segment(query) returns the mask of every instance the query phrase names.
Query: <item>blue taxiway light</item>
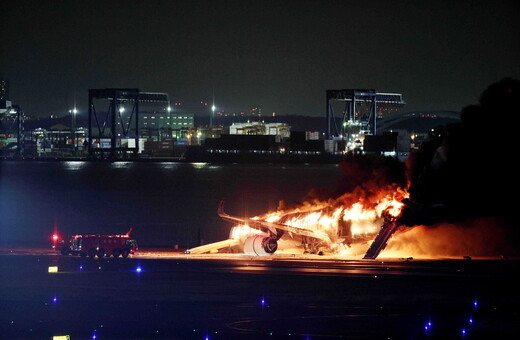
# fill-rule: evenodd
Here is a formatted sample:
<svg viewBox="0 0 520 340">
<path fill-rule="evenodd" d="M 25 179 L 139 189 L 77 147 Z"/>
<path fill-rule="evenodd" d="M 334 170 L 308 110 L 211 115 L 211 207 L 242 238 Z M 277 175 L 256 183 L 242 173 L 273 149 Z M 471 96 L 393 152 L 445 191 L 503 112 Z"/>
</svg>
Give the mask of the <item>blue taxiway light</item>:
<svg viewBox="0 0 520 340">
<path fill-rule="evenodd" d="M 266 306 L 266 301 L 264 297 L 262 297 L 260 301 L 260 305 L 262 310 L 263 311 Z"/>
<path fill-rule="evenodd" d="M 432 323 L 433 322 L 429 321 L 425 324 L 424 329 L 427 333 L 431 328 L 432 326 Z"/>
</svg>

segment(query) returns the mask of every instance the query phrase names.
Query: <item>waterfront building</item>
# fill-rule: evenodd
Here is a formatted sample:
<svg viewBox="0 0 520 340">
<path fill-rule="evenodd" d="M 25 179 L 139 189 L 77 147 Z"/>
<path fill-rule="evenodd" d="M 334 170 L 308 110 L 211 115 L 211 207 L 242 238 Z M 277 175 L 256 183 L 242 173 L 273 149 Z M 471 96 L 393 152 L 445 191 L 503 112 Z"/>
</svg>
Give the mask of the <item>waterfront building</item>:
<svg viewBox="0 0 520 340">
<path fill-rule="evenodd" d="M 188 130 L 195 127 L 195 118 L 193 113 L 183 113 L 161 112 L 154 112 L 150 113 L 142 113 L 140 117 L 140 121 L 139 125 L 140 129 L 140 135 L 146 137 L 154 139 L 171 138 L 185 138 L 188 133 Z"/>
<path fill-rule="evenodd" d="M 284 123 L 275 123 L 253 122 L 248 122 L 244 123 L 233 123 L 229 128 L 229 135 L 270 135 L 279 136 L 283 138 L 288 138 L 290 135 L 290 126 Z"/>
</svg>

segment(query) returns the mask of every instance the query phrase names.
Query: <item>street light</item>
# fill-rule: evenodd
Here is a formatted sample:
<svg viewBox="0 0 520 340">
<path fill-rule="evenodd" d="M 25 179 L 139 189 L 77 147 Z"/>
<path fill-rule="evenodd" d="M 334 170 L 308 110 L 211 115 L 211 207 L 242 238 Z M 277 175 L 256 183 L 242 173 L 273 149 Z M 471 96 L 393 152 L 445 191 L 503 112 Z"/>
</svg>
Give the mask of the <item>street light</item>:
<svg viewBox="0 0 520 340">
<path fill-rule="evenodd" d="M 78 113 L 78 111 L 75 107 L 71 110 L 69 110 L 69 112 L 71 115 L 71 127 L 73 136 L 77 135 L 76 134 L 74 130 L 75 129 L 76 121 L 76 113 Z M 74 136 L 72 142 L 74 145 Z"/>
<path fill-rule="evenodd" d="M 216 108 L 216 107 L 213 102 L 213 104 L 211 108 L 212 114 L 211 112 L 210 123 L 210 134 L 212 138 L 213 136 L 213 123 L 214 115 Z"/>
<path fill-rule="evenodd" d="M 78 111 L 75 106 L 73 109 L 69 110 L 69 113 L 71 113 L 71 135 L 73 151 L 74 151 L 76 147 L 75 134 L 75 116 L 78 112 Z"/>
</svg>

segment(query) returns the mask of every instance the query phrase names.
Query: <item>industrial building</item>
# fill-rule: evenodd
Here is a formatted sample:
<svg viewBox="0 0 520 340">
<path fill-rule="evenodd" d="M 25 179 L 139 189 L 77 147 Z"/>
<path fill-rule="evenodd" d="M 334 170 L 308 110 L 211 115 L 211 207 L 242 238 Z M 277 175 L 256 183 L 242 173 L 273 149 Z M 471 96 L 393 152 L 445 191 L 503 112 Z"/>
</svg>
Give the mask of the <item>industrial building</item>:
<svg viewBox="0 0 520 340">
<path fill-rule="evenodd" d="M 457 120 L 459 114 L 455 112 L 416 112 L 401 114 L 396 110 L 406 104 L 399 93 L 382 93 L 369 89 L 326 90 L 327 112 L 325 121 L 319 117 L 287 116 L 260 117 L 261 109 L 257 105 L 249 117 L 232 117 L 217 124 L 212 119 L 209 125 L 197 125 L 197 118 L 194 113 L 173 112 L 167 93 L 142 92 L 137 89 L 89 89 L 89 103 L 88 122 L 76 123 L 76 109 L 69 110 L 70 116 L 61 118 L 60 122 L 45 128 L 33 126 L 26 132 L 23 124 L 28 122 L 21 109 L 4 99 L 1 108 L 3 128 L 0 143 L 5 158 L 7 143 L 17 156 L 61 158 L 66 157 L 89 157 L 107 159 L 152 157 L 187 159 L 186 155 L 191 155 L 193 160 L 216 160 L 234 157 L 270 161 L 274 159 L 323 158 L 327 156 L 342 156 L 345 152 L 373 153 L 402 158 L 407 158 L 409 150 L 426 134 L 411 127 L 412 122 L 420 121 L 423 126 L 427 120 L 430 125 L 442 119 Z M 293 129 L 292 125 L 305 126 L 305 129 Z M 239 121 L 247 118 L 247 122 Z"/>
<path fill-rule="evenodd" d="M 268 135 L 279 136 L 283 138 L 289 138 L 290 134 L 290 126 L 284 123 L 276 123 L 254 122 L 248 122 L 244 123 L 233 123 L 229 128 L 229 135 Z"/>
<path fill-rule="evenodd" d="M 168 110 L 165 112 L 155 112 L 143 113 L 139 123 L 140 133 L 141 136 L 155 139 L 170 138 L 186 138 L 188 129 L 195 127 L 195 117 L 193 113 L 174 113 Z"/>
</svg>

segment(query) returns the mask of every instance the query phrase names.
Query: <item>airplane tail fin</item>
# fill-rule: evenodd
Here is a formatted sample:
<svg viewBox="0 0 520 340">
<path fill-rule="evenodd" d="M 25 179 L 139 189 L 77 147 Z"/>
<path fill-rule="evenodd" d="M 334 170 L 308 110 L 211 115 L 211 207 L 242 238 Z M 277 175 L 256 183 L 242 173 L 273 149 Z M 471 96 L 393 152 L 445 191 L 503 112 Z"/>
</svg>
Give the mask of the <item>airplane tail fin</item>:
<svg viewBox="0 0 520 340">
<path fill-rule="evenodd" d="M 218 207 L 218 211 L 217 212 L 219 216 L 227 215 L 224 212 L 224 206 L 225 200 L 221 200 L 221 201 Z"/>
</svg>

